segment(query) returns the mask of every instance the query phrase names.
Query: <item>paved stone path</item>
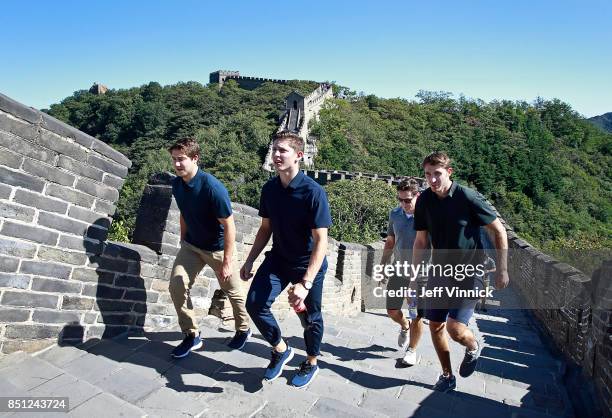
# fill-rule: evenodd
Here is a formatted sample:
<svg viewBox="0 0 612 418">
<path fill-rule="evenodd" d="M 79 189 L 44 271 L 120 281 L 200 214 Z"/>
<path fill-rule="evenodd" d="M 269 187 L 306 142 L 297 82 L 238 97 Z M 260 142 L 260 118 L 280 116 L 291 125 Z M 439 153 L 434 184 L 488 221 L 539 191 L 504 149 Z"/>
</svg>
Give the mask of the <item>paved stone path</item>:
<svg viewBox="0 0 612 418">
<path fill-rule="evenodd" d="M 349 318 L 327 316 L 320 375 L 306 390 L 287 386 L 294 370 L 305 357 L 301 328 L 297 317 L 290 315 L 281 325 L 290 345 L 296 349 L 296 355 L 283 375 L 273 382 L 262 382 L 263 369 L 268 363 L 270 349 L 257 333 L 242 352 L 229 351 L 225 345 L 233 333 L 219 326 L 216 318 L 208 317 L 201 324 L 205 342 L 204 348 L 183 359 L 173 361 L 168 354 L 182 336 L 175 330 L 162 330 L 135 337 L 86 342 L 78 347 L 53 347 L 34 356 L 16 352 L 0 359 L 0 396 L 70 396 L 70 416 L 92 418 L 96 417 L 133 416 L 185 417 L 190 416 L 221 417 L 463 417 L 478 418 L 574 416 L 568 395 L 560 380 L 562 364 L 547 351 L 526 314 L 521 311 L 490 311 L 486 314 L 476 314 L 470 326 L 485 345 L 477 371 L 467 379 L 457 377 L 458 390 L 446 394 L 433 392 L 431 388 L 439 373 L 439 365 L 427 330 L 418 351 L 419 363 L 412 367 L 399 368 L 396 359 L 403 354 L 395 349 L 398 327 L 380 312 L 368 312 Z M 464 353 L 456 343 L 450 343 L 454 370 L 458 367 Z M 22 418 L 26 413 L 13 414 Z M 39 418 L 43 414 L 28 414 Z"/>
</svg>

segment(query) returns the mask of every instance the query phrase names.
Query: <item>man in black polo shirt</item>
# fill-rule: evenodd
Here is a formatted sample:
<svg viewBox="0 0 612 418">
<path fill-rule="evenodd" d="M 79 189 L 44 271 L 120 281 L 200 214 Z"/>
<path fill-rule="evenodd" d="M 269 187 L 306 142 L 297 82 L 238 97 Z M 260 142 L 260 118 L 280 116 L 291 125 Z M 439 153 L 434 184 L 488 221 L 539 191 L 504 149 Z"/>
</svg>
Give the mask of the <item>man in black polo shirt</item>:
<svg viewBox="0 0 612 418">
<path fill-rule="evenodd" d="M 234 338 L 227 344 L 234 349 L 241 349 L 251 334 L 248 316 L 245 306 L 245 289 L 233 262 L 233 257 L 235 242 L 235 226 L 228 192 L 221 182 L 210 174 L 204 172 L 198 168 L 200 149 L 196 139 L 186 138 L 175 143 L 168 149 L 172 157 L 174 169 L 177 175 L 172 184 L 172 191 L 180 211 L 180 225 L 181 247 L 176 257 L 170 278 L 169 291 L 178 316 L 179 325 L 185 334 L 183 342 L 173 350 L 172 356 L 176 358 L 185 357 L 193 350 L 202 346 L 189 293 L 199 273 L 207 264 L 214 270 L 223 291 L 227 294 L 233 309 L 236 331 Z"/>
<path fill-rule="evenodd" d="M 267 253 L 254 278 L 247 296 L 247 311 L 264 338 L 273 346 L 270 363 L 265 372 L 264 379 L 271 381 L 281 375 L 284 366 L 293 356 L 293 350 L 283 341 L 280 328 L 270 309 L 277 296 L 290 284 L 294 285 L 290 294 L 290 303 L 295 307 L 306 305 L 306 325 L 304 331 L 307 358 L 291 381 L 292 386 L 306 387 L 318 373 L 317 359 L 323 334 L 323 321 L 321 310 L 323 283 L 326 270 L 327 232 L 332 223 L 327 198 L 323 188 L 299 170 L 299 163 L 303 155 L 304 141 L 297 134 L 290 132 L 281 132 L 274 137 L 272 157 L 278 176 L 267 182 L 262 189 L 259 212 L 262 221 L 251 250 L 240 272 L 243 280 L 248 280 L 252 275 L 253 263 L 273 235 L 273 249 Z"/>
<path fill-rule="evenodd" d="M 427 289 L 433 292 L 428 298 L 425 316 L 429 321 L 432 340 L 441 364 L 443 372 L 433 390 L 448 391 L 456 388 L 456 380 L 452 372 L 448 342 L 444 332 L 445 328 L 453 340 L 466 347 L 466 352 L 458 373 L 463 377 L 471 375 L 475 369 L 480 352 L 480 345 L 467 326 L 478 301 L 477 297 L 455 296 L 449 292 L 483 290 L 482 271 L 484 259 L 483 246 L 480 237 L 480 227 L 484 226 L 495 239 L 494 245 L 497 250 L 498 266 L 496 273 L 496 288 L 501 289 L 506 287 L 509 281 L 507 269 L 507 238 L 505 229 L 492 208 L 478 193 L 451 180 L 452 170 L 449 157 L 445 153 L 437 152 L 426 157 L 423 162 L 426 179 L 430 186 L 419 198 L 416 205 L 414 227 L 417 233 L 413 248 L 413 264 L 418 265 L 423 259 L 423 252 L 427 247 L 428 233 L 433 247 L 432 260 Z M 440 293 L 435 293 L 435 289 L 440 289 Z"/>
</svg>

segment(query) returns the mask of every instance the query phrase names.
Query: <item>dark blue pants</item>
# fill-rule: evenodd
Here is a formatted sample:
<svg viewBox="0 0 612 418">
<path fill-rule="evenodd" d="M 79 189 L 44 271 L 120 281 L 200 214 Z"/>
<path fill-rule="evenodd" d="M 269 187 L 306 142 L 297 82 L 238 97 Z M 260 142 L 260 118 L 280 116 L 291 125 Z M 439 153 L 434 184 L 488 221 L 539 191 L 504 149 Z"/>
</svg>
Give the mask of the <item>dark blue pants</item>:
<svg viewBox="0 0 612 418">
<path fill-rule="evenodd" d="M 267 342 L 274 346 L 278 345 L 281 340 L 281 331 L 277 322 L 270 309 L 272 304 L 278 296 L 290 283 L 295 284 L 301 281 L 307 267 L 292 267 L 279 260 L 273 255 L 268 253 L 254 278 L 247 296 L 246 303 L 247 311 L 260 332 Z M 319 355 L 324 328 L 321 307 L 324 275 L 327 269 L 327 260 L 324 259 L 322 266 L 315 278 L 312 286 L 305 300 L 305 304 L 307 311 L 307 325 L 304 330 L 304 337 L 307 354 L 313 356 Z"/>
</svg>

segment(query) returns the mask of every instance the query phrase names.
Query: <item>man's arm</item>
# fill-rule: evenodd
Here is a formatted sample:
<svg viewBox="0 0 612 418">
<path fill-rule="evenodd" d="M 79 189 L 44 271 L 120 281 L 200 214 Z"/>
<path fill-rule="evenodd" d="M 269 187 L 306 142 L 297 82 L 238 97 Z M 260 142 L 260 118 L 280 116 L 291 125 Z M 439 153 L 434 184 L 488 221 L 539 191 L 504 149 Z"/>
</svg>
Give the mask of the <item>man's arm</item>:
<svg viewBox="0 0 612 418">
<path fill-rule="evenodd" d="M 185 239 L 185 235 L 187 230 L 187 227 L 184 219 L 182 215 L 181 213 L 179 221 L 180 227 L 180 239 L 183 240 Z"/>
<path fill-rule="evenodd" d="M 390 260 L 393 253 L 393 250 L 395 246 L 395 236 L 393 235 L 388 235 L 385 241 L 383 252 L 381 259 L 380 264 L 384 265 L 388 264 L 389 260 Z"/>
<path fill-rule="evenodd" d="M 327 251 L 328 241 L 328 228 L 317 228 L 311 230 L 313 238 L 313 251 L 312 251 L 307 269 L 303 277 L 302 282 L 306 281 L 313 282 L 320 269 Z M 296 285 L 290 299 L 290 303 L 297 307 L 308 295 L 308 290 L 302 285 Z"/>
<path fill-rule="evenodd" d="M 244 263 L 240 271 L 240 275 L 243 280 L 249 280 L 252 276 L 252 269 L 253 263 L 267 244 L 272 234 L 272 230 L 269 218 L 263 218 L 259 229 L 257 233 L 253 244 L 245 262 Z"/>
<path fill-rule="evenodd" d="M 496 272 L 496 288 L 502 289 L 508 286 L 509 280 L 507 265 L 508 244 L 506 231 L 504 226 L 497 217 L 493 222 L 485 226 L 487 232 L 494 237 L 494 243 L 497 255 Z"/>
<path fill-rule="evenodd" d="M 416 231 L 416 235 L 415 240 L 413 246 L 412 261 L 412 265 L 418 266 L 423 260 L 423 255 L 425 252 L 425 250 L 429 248 L 428 243 L 428 230 L 420 230 Z"/>
<path fill-rule="evenodd" d="M 235 242 L 236 230 L 233 215 L 226 218 L 217 218 L 218 222 L 224 227 L 224 254 L 222 266 L 220 271 L 216 272 L 219 279 L 222 280 L 228 280 L 231 276 L 232 273 L 231 268 L 231 264 Z"/>
</svg>

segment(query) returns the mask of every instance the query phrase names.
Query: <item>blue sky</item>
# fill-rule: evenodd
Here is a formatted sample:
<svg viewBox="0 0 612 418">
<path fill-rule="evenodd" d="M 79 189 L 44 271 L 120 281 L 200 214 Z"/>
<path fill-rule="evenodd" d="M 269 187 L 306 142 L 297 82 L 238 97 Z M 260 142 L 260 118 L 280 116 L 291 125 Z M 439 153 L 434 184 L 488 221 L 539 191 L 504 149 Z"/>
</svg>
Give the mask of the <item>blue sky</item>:
<svg viewBox="0 0 612 418">
<path fill-rule="evenodd" d="M 0 92 L 33 107 L 44 108 L 97 81 L 113 88 L 127 88 L 155 81 L 166 84 L 192 80 L 207 83 L 209 72 L 219 69 L 239 70 L 244 75 L 337 82 L 354 90 L 386 97 L 414 98 L 418 90 L 441 90 L 485 100 L 504 99 L 533 101 L 537 96 L 562 99 L 586 117 L 612 111 L 612 2 L 607 0 L 417 1 L 243 1 L 219 2 L 197 1 L 25 1 L 4 0 L 0 9 L 0 34 L 3 44 L 0 56 Z"/>
</svg>

